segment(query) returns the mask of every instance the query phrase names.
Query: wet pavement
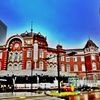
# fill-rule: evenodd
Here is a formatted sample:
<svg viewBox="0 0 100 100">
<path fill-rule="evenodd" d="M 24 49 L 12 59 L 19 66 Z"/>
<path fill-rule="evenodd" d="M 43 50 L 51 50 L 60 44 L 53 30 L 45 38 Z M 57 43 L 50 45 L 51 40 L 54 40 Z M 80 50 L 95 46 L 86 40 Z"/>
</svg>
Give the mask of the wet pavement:
<svg viewBox="0 0 100 100">
<path fill-rule="evenodd" d="M 83 92 L 79 95 L 67 97 L 61 98 L 54 97 L 50 97 L 45 95 L 44 92 L 39 93 L 31 92 L 12 92 L 14 93 L 10 92 L 6 93 L 8 92 L 0 93 L 0 100 L 100 100 L 100 91 L 91 91 L 87 92 L 89 91 L 85 91 Z"/>
<path fill-rule="evenodd" d="M 5 93 L 0 93 L 0 100 L 3 99 L 17 98 L 20 98 L 18 99 L 23 98 L 29 97 L 27 98 L 32 97 L 45 97 L 45 94 L 44 93 L 40 93 L 39 95 L 39 93 L 31 92 L 12 92 L 14 93 L 10 92 L 3 92 Z"/>
</svg>

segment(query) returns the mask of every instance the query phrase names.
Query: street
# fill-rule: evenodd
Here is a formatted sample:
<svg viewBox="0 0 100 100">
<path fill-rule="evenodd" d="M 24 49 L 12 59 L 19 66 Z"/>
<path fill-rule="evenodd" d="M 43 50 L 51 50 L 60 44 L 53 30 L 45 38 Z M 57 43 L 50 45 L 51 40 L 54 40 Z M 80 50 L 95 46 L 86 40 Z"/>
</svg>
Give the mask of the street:
<svg viewBox="0 0 100 100">
<path fill-rule="evenodd" d="M 84 92 L 79 95 L 67 97 L 62 98 L 52 97 L 47 96 L 45 97 L 46 96 L 40 97 L 36 96 L 38 97 L 34 97 L 28 96 L 30 97 L 21 96 L 18 98 L 14 97 L 7 99 L 9 98 L 1 98 L 0 100 L 100 100 L 100 92 Z M 22 91 L 22 93 L 23 93 L 23 92 Z M 6 94 L 6 96 L 7 96 L 7 95 Z"/>
</svg>

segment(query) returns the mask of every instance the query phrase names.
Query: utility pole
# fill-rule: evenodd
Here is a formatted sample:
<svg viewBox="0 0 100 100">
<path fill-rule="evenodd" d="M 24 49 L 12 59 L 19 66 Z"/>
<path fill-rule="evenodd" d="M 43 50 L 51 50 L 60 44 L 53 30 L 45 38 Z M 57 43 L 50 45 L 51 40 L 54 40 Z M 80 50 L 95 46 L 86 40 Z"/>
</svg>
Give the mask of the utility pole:
<svg viewBox="0 0 100 100">
<path fill-rule="evenodd" d="M 60 67 L 59 56 L 60 58 L 59 52 L 59 48 L 57 48 L 57 62 L 58 68 L 57 66 L 58 71 L 57 69 L 58 73 L 58 93 L 60 93 L 60 76 L 59 78 L 60 74 Z"/>
<path fill-rule="evenodd" d="M 32 91 L 32 82 L 33 70 L 32 65 L 31 67 L 31 93 Z"/>
</svg>

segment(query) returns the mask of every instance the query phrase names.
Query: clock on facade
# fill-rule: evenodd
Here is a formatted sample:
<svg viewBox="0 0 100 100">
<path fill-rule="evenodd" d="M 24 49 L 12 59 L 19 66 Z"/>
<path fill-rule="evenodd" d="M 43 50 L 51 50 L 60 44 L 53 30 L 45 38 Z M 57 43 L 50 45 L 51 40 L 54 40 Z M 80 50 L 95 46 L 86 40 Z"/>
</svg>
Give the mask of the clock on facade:
<svg viewBox="0 0 100 100">
<path fill-rule="evenodd" d="M 17 42 L 15 45 L 15 48 L 18 48 L 19 46 L 19 44 Z"/>
</svg>

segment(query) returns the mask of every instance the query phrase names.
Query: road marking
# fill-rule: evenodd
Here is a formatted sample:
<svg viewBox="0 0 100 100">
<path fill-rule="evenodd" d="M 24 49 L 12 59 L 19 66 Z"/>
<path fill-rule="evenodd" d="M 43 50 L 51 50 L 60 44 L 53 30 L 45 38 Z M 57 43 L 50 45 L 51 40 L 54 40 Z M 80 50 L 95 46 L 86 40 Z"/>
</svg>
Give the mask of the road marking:
<svg viewBox="0 0 100 100">
<path fill-rule="evenodd" d="M 24 96 L 20 96 L 22 97 L 18 97 L 22 99 L 23 98 L 27 98 Z"/>
</svg>

